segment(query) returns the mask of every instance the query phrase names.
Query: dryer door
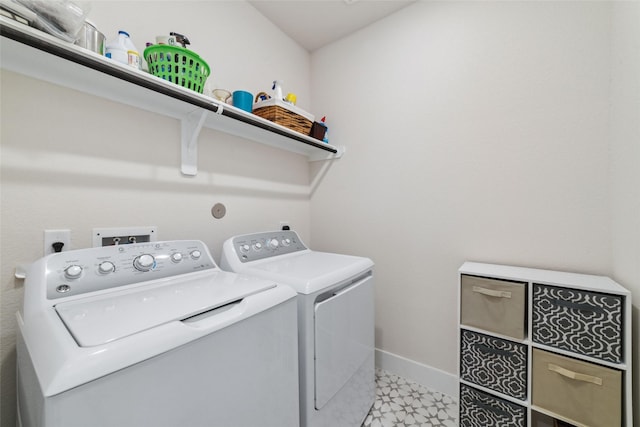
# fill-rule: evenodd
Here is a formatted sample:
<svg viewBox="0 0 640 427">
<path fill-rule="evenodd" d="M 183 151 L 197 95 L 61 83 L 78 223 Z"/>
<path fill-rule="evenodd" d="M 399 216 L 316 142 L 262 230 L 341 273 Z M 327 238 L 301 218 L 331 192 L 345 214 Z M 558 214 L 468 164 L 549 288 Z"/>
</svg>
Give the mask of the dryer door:
<svg viewBox="0 0 640 427">
<path fill-rule="evenodd" d="M 371 356 L 374 351 L 374 307 L 373 278 L 369 272 L 367 276 L 357 281 L 350 286 L 337 292 L 329 298 L 315 305 L 315 409 L 321 409 L 350 379 L 367 360 L 372 360 Z"/>
</svg>

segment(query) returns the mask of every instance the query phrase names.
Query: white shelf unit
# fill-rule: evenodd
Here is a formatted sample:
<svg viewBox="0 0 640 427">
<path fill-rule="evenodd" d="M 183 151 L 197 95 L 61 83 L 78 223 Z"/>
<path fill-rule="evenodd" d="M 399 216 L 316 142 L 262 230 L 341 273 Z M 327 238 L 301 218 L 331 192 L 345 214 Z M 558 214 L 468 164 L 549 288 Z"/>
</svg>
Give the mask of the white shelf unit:
<svg viewBox="0 0 640 427">
<path fill-rule="evenodd" d="M 621 397 L 618 403 L 621 414 L 621 427 L 633 427 L 632 413 L 633 409 L 631 360 L 632 338 L 631 307 L 631 296 L 629 291 L 608 277 L 510 266 L 471 262 L 465 262 L 459 269 L 458 340 L 459 349 L 458 356 L 459 382 L 461 386 L 467 386 L 508 402 L 516 404 L 525 409 L 526 417 L 521 425 L 533 427 L 534 412 L 549 416 L 572 425 L 595 427 L 618 427 L 616 423 L 583 424 L 558 412 L 533 403 L 535 391 L 533 387 L 533 352 L 541 350 L 558 357 L 565 357 L 576 363 L 585 363 L 601 369 L 610 368 L 621 374 Z M 621 316 L 619 323 L 621 334 L 620 361 L 609 361 L 581 353 L 538 342 L 534 337 L 534 286 L 551 287 L 557 289 L 602 295 L 621 299 Z M 526 370 L 526 399 L 519 399 L 496 390 L 492 384 L 480 384 L 462 378 L 463 367 L 462 342 L 464 330 L 478 334 L 526 346 L 527 355 Z M 522 340 L 463 323 L 462 285 L 464 276 L 501 281 L 508 283 L 524 283 L 526 287 L 526 303 L 523 318 L 525 335 Z M 475 426 L 477 424 L 460 422 L 461 427 Z M 460 410 L 462 419 L 463 406 L 461 389 Z M 578 310 L 580 304 L 573 303 L 572 309 Z M 501 425 L 507 426 L 518 425 L 506 423 Z M 542 322 L 538 318 L 537 326 Z M 497 319 L 501 316 L 496 312 Z"/>
<path fill-rule="evenodd" d="M 197 153 L 198 137 L 202 127 L 213 129 L 277 148 L 306 156 L 311 161 L 338 159 L 344 152 L 344 147 L 336 147 L 211 98 L 156 77 L 150 74 L 119 63 L 7 18 L 0 16 L 1 52 L 0 64 L 2 68 L 34 78 L 180 120 L 182 128 L 181 146 L 182 150 L 182 172 L 186 175 L 197 175 Z"/>
</svg>

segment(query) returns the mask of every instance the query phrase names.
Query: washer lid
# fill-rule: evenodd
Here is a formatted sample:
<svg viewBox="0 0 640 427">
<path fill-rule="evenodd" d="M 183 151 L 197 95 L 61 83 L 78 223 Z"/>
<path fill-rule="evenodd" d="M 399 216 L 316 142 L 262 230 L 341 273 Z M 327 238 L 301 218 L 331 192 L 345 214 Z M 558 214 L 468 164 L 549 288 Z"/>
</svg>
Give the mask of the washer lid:
<svg viewBox="0 0 640 427">
<path fill-rule="evenodd" d="M 239 271 L 273 280 L 279 283 L 288 285 L 301 294 L 309 294 L 319 291 L 365 272 L 373 267 L 373 262 L 367 258 L 338 254 L 313 251 L 306 251 L 274 257 L 245 264 L 246 268 Z"/>
<path fill-rule="evenodd" d="M 250 295 L 275 287 L 275 283 L 221 271 L 193 273 L 169 279 L 159 280 L 140 287 L 62 303 L 55 306 L 57 313 L 80 347 L 89 347 L 107 343 L 170 322 L 187 318 L 239 300 Z"/>
</svg>

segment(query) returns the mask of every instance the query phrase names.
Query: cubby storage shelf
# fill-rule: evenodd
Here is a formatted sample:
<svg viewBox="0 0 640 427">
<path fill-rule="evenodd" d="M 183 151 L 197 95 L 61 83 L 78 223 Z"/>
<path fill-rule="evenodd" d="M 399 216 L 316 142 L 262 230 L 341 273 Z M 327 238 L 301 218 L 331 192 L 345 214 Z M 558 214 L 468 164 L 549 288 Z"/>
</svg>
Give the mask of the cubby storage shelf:
<svg viewBox="0 0 640 427">
<path fill-rule="evenodd" d="M 631 361 L 632 336 L 630 292 L 608 277 L 501 265 L 467 262 L 460 267 L 458 322 L 460 352 L 458 361 L 460 390 L 466 393 L 460 402 L 461 427 L 485 427 L 489 418 L 497 425 L 508 427 L 535 427 L 534 415 L 541 414 L 566 422 L 593 427 L 632 427 L 632 384 Z M 524 284 L 526 297 L 524 304 L 517 298 Z"/>
<path fill-rule="evenodd" d="M 114 61 L 7 18 L 0 16 L 1 54 L 0 66 L 4 69 L 103 98 L 180 120 L 182 128 L 182 173 L 194 176 L 197 172 L 197 138 L 202 127 L 213 129 L 277 148 L 306 156 L 309 161 L 339 159 L 344 152 L 344 148 L 325 143 L 224 103 Z"/>
</svg>

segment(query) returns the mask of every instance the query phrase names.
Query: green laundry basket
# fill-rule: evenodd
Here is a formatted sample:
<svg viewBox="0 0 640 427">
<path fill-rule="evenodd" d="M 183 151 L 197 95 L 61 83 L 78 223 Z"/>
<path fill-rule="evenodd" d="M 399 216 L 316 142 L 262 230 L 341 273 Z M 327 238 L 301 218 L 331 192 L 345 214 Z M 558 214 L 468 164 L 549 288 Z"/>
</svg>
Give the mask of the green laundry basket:
<svg viewBox="0 0 640 427">
<path fill-rule="evenodd" d="M 144 57 L 148 65 L 151 74 L 199 93 L 203 92 L 205 82 L 210 74 L 210 68 L 208 64 L 194 52 L 182 47 L 159 44 L 147 47 L 144 52 Z"/>
</svg>

